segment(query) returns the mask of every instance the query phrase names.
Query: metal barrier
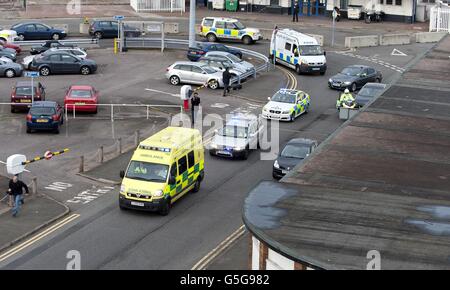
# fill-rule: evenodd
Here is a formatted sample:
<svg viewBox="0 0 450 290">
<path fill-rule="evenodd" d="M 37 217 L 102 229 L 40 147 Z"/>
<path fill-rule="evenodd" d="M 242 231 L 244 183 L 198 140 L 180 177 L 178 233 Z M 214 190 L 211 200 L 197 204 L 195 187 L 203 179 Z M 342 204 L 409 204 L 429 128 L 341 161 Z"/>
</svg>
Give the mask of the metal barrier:
<svg viewBox="0 0 450 290">
<path fill-rule="evenodd" d="M 185 12 L 185 0 L 130 0 L 130 6 L 137 12 Z"/>
<path fill-rule="evenodd" d="M 64 44 L 83 45 L 98 44 L 99 40 L 96 38 L 89 38 L 87 39 L 73 39 L 59 40 L 60 43 Z M 14 45 L 15 44 L 22 46 L 26 46 L 41 45 L 45 44 L 47 40 L 37 40 L 35 41 L 14 41 Z"/>
<path fill-rule="evenodd" d="M 445 31 L 449 33 L 450 33 L 450 8 L 449 6 L 445 6 L 439 7 L 440 6 L 436 6 L 431 8 L 430 13 L 429 32 L 436 32 Z"/>
</svg>

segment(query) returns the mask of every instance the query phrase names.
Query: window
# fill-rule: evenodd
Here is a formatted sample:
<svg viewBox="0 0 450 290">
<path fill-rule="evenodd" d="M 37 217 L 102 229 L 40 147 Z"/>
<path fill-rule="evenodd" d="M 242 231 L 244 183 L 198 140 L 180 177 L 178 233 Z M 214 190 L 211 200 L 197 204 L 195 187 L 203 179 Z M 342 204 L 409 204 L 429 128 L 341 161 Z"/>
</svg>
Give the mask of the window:
<svg viewBox="0 0 450 290">
<path fill-rule="evenodd" d="M 229 51 L 226 49 L 228 48 L 223 45 L 216 45 L 216 49 L 219 51 Z"/>
<path fill-rule="evenodd" d="M 292 48 L 292 52 L 297 55 L 296 56 L 298 55 L 297 45 L 295 43 Z"/>
<path fill-rule="evenodd" d="M 47 59 L 47 60 L 52 61 L 60 61 L 61 59 L 59 54 L 53 54 L 55 55 L 50 55 Z"/>
<path fill-rule="evenodd" d="M 176 163 L 173 163 L 170 170 L 170 176 L 176 177 L 177 175 L 177 168 Z"/>
<path fill-rule="evenodd" d="M 28 32 L 32 32 L 36 31 L 35 26 L 33 25 L 27 25 L 25 28 L 26 31 Z"/>
<path fill-rule="evenodd" d="M 191 67 L 188 65 L 176 65 L 175 68 L 176 69 L 184 71 L 191 71 Z"/>
<path fill-rule="evenodd" d="M 395 5 L 402 6 L 402 0 L 395 0 Z"/>
<path fill-rule="evenodd" d="M 181 157 L 178 161 L 178 169 L 179 175 L 182 175 L 187 169 L 187 161 L 186 156 Z"/>
<path fill-rule="evenodd" d="M 369 68 L 368 71 L 369 74 L 375 74 L 375 69 L 371 68 Z"/>
<path fill-rule="evenodd" d="M 379 4 L 384 4 L 384 0 L 379 0 Z"/>
<path fill-rule="evenodd" d="M 214 20 L 212 19 L 205 19 L 203 23 L 203 26 L 212 27 L 214 22 Z"/>
<path fill-rule="evenodd" d="M 112 26 L 109 24 L 111 23 L 107 21 L 103 21 L 99 23 L 99 26 L 105 28 L 103 27 L 107 27 Z"/>
<path fill-rule="evenodd" d="M 41 31 L 39 32 L 46 31 L 47 31 L 47 27 L 46 27 L 42 25 L 36 24 L 36 31 Z"/>
<path fill-rule="evenodd" d="M 221 21 L 217 21 L 215 25 L 216 28 L 225 28 L 225 23 Z"/>
<path fill-rule="evenodd" d="M 76 62 L 76 58 L 72 57 L 73 56 L 65 55 L 64 54 L 62 55 L 61 56 L 63 62 L 72 63 Z"/>
<path fill-rule="evenodd" d="M 291 47 L 292 47 L 291 43 L 286 42 L 285 46 L 285 50 L 290 51 L 291 51 Z"/>
<path fill-rule="evenodd" d="M 188 153 L 188 167 L 190 168 L 194 166 L 195 164 L 195 160 L 194 151 L 192 151 Z"/>
<path fill-rule="evenodd" d="M 393 5 L 393 0 L 386 0 L 386 5 Z"/>
<path fill-rule="evenodd" d="M 233 24 L 235 23 L 226 23 L 226 29 L 237 29 L 235 25 Z"/>
<path fill-rule="evenodd" d="M 202 74 L 203 72 L 204 71 L 200 68 L 196 66 L 192 66 L 192 72 Z"/>
</svg>

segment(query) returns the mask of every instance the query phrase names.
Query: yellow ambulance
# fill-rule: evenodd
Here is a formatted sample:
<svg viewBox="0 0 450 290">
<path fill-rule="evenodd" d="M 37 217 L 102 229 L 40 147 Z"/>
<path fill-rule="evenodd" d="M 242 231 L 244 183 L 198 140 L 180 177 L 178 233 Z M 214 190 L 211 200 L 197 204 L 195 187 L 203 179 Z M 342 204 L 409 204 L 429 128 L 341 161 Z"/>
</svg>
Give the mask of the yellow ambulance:
<svg viewBox="0 0 450 290">
<path fill-rule="evenodd" d="M 172 204 L 190 191 L 197 192 L 204 177 L 204 149 L 200 132 L 195 129 L 176 127 L 167 127 L 140 143 L 133 155 L 126 170 L 120 172 L 120 176 L 123 178 L 119 195 L 119 203 L 120 209 L 133 209 L 159 212 L 162 215 L 167 215 Z"/>
</svg>

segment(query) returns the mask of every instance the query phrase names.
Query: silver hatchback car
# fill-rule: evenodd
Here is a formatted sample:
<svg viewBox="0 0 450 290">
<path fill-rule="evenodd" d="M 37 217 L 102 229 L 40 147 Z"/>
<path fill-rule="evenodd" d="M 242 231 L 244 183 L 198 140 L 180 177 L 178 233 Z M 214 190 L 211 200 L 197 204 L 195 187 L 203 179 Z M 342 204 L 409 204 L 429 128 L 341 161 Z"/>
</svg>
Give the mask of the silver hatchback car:
<svg viewBox="0 0 450 290">
<path fill-rule="evenodd" d="M 209 88 L 213 89 L 217 89 L 223 87 L 222 72 L 218 71 L 215 69 L 203 63 L 191 62 L 184 61 L 180 62 L 177 62 L 167 68 L 166 77 L 172 85 L 178 85 L 182 83 L 202 85 L 207 84 Z"/>
</svg>

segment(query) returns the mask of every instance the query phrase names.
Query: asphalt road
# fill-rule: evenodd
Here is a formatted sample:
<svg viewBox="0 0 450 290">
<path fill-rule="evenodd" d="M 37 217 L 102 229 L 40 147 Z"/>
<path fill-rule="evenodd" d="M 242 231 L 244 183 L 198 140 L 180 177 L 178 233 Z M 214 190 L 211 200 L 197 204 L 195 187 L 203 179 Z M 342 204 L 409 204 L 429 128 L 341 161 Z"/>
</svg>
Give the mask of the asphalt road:
<svg viewBox="0 0 450 290">
<path fill-rule="evenodd" d="M 206 178 L 199 193 L 188 195 L 175 204 L 169 216 L 163 217 L 153 214 L 119 210 L 117 204 L 118 188 L 106 190 L 95 199 L 87 203 L 68 204 L 79 217 L 0 263 L 0 267 L 6 269 L 65 269 L 68 260 L 66 256 L 71 249 L 81 252 L 81 269 L 188 269 L 241 225 L 242 205 L 248 191 L 260 180 L 271 180 L 272 160 L 261 160 L 259 152 L 253 152 L 247 161 L 214 158 L 205 153 Z M 47 148 L 72 146 L 79 153 L 94 152 L 99 145 L 114 140 L 113 136 L 125 136 L 137 127 L 157 129 L 166 125 L 167 117 L 155 115 L 148 123 L 142 116 L 143 112 L 133 111 L 124 112 L 126 118 L 113 124 L 106 120 L 107 111 L 100 112 L 100 117 L 72 120 L 60 136 L 38 134 L 30 136 L 23 133 L 22 116 L 13 116 L 5 109 L 1 114 L 0 133 L 7 137 L 1 139 L 2 157 L 20 150 L 37 154 Z M 162 75 L 167 65 L 183 54 L 179 52 L 171 52 L 162 57 L 154 52 L 134 51 L 114 59 L 114 66 L 103 50 L 92 52 L 96 59 L 105 64 L 98 74 L 89 78 L 103 93 L 107 102 L 179 104 L 179 98 L 170 94 L 177 94 L 179 89 L 169 85 Z M 382 71 L 386 84 L 400 75 L 394 67 L 373 60 L 387 58 L 393 48 L 385 47 L 354 52 L 354 56 L 330 52 L 327 56 L 329 69 L 325 76 L 311 75 L 297 76 L 298 88 L 310 92 L 312 105 L 310 113 L 300 117 L 293 123 L 281 123 L 278 129 L 280 146 L 293 137 L 301 136 L 322 141 L 342 123 L 337 117 L 334 107 L 338 92 L 327 88 L 326 80 L 347 65 L 356 63 L 369 64 Z M 256 113 L 260 112 L 262 103 L 278 89 L 286 86 L 286 79 L 280 71 L 276 70 L 246 82 L 243 89 L 226 98 L 221 97 L 219 92 L 207 90 L 201 92 L 202 103 L 204 112 L 221 116 L 237 110 Z M 77 164 L 70 155 L 29 169 L 44 182 L 64 181 L 73 185 L 62 192 L 50 192 L 56 198 L 66 202 L 87 188 L 99 189 L 101 185 L 87 181 L 73 174 Z M 74 76 L 55 76 L 44 79 L 53 90 L 52 96 L 61 101 L 66 85 L 73 82 Z M 409 46 L 409 58 L 403 57 L 389 58 L 390 63 L 401 68 L 428 47 L 422 46 Z M 1 79 L 0 91 L 1 101 L 8 99 L 10 80 Z M 267 51 L 267 43 L 262 43 L 251 47 L 261 52 Z M 356 55 L 370 56 L 370 59 L 357 58 Z M 111 168 L 111 174 L 115 176 L 118 168 Z"/>
</svg>

